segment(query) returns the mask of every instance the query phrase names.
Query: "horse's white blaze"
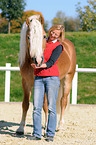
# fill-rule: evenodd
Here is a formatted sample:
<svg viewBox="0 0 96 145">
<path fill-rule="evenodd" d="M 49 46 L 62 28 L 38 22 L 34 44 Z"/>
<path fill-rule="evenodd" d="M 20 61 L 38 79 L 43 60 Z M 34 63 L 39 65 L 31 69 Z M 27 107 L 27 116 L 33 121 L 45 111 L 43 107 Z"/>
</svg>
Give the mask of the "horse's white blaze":
<svg viewBox="0 0 96 145">
<path fill-rule="evenodd" d="M 29 38 L 30 36 L 30 55 L 31 57 L 35 57 L 37 60 L 40 56 L 41 58 L 42 52 L 43 54 L 42 49 L 42 40 L 43 34 L 42 36 L 43 32 L 42 27 L 40 22 L 37 20 L 40 16 L 39 15 L 35 15 L 28 18 L 33 21 L 30 23 L 30 31 L 29 36 L 30 34 Z M 25 21 L 22 27 L 20 38 L 20 47 L 19 58 L 20 66 L 22 66 L 24 64 L 27 50 L 26 36 L 27 30 L 27 25 Z"/>
</svg>

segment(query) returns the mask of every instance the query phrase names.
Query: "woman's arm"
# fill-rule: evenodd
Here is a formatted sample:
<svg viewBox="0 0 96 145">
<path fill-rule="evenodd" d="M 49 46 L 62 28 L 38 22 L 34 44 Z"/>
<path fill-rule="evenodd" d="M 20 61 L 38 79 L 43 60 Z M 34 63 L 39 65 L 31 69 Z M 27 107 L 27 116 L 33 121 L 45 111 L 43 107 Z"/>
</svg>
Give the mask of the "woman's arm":
<svg viewBox="0 0 96 145">
<path fill-rule="evenodd" d="M 60 45 L 56 47 L 53 51 L 50 58 L 49 59 L 46 63 L 47 67 L 48 68 L 52 67 L 59 57 L 63 50 L 63 47 L 64 46 Z"/>
<path fill-rule="evenodd" d="M 31 66 L 36 69 L 41 68 L 48 68 L 52 67 L 59 57 L 62 52 L 63 48 L 63 47 L 64 46 L 60 45 L 56 47 L 53 51 L 51 55 L 51 56 L 47 62 L 43 64 L 39 67 L 37 66 L 33 63 L 32 62 Z"/>
</svg>

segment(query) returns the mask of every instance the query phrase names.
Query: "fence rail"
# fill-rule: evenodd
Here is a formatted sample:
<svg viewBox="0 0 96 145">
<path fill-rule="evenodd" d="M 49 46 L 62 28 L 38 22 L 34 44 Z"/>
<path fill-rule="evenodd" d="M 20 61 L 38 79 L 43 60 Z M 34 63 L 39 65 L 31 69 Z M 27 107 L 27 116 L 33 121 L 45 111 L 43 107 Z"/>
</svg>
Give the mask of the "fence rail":
<svg viewBox="0 0 96 145">
<path fill-rule="evenodd" d="M 11 71 L 20 71 L 20 68 L 18 67 L 11 67 L 11 63 L 6 63 L 6 67 L 0 67 L 0 71 L 5 71 L 5 102 L 10 102 L 10 79 Z M 96 68 L 78 68 L 78 65 L 76 65 L 76 70 L 72 83 L 72 104 L 77 104 L 77 92 L 78 78 L 78 72 L 91 73 L 96 73 Z"/>
</svg>

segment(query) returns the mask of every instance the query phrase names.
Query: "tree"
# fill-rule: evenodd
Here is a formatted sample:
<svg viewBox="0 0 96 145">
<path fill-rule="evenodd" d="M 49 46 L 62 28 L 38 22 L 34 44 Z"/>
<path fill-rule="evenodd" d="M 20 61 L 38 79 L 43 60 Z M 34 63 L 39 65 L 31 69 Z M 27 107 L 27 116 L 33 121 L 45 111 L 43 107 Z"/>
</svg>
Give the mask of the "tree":
<svg viewBox="0 0 96 145">
<path fill-rule="evenodd" d="M 22 17 L 20 17 L 17 19 L 15 19 L 11 20 L 10 32 L 11 31 L 13 33 L 20 33 L 21 29 L 22 26 L 27 17 L 29 17 L 33 15 L 40 15 L 42 19 L 42 21 L 44 21 L 44 28 L 47 33 L 48 31 L 48 21 L 46 21 L 45 22 L 42 14 L 43 13 L 39 12 L 33 10 L 31 11 L 24 11 Z M 7 33 L 8 32 L 7 28 L 8 24 L 8 20 L 4 19 L 6 18 L 1 18 L 1 13 L 0 16 L 0 33 Z"/>
<path fill-rule="evenodd" d="M 56 13 L 56 17 L 52 19 L 52 25 L 59 24 L 66 26 L 65 27 L 65 31 L 78 31 L 80 24 L 80 22 L 78 18 L 75 18 L 75 19 L 71 17 L 67 17 L 64 15 L 66 14 L 61 11 L 59 11 Z"/>
<path fill-rule="evenodd" d="M 88 31 L 92 29 L 96 28 L 96 0 L 88 0 L 87 3 L 88 1 L 88 5 L 83 8 L 81 8 L 80 3 L 80 1 L 76 6 L 76 11 L 78 12 L 81 23 L 82 30 L 84 31 Z"/>
<path fill-rule="evenodd" d="M 66 19 L 64 23 L 65 27 L 65 31 L 70 31 L 68 32 L 72 31 L 70 32 L 74 31 L 78 31 L 80 26 L 80 20 L 77 18 L 74 19 L 73 17 L 69 17 L 68 19 L 67 17 L 67 21 Z"/>
<path fill-rule="evenodd" d="M 1 18 L 1 13 L 0 15 L 0 33 L 7 33 L 8 31 L 8 22 L 5 18 Z"/>
<path fill-rule="evenodd" d="M 44 22 L 43 26 L 46 33 L 48 33 L 48 24 L 49 22 L 48 21 L 44 21 Z"/>
<path fill-rule="evenodd" d="M 10 33 L 10 24 L 11 20 L 18 19 L 20 17 L 22 17 L 23 11 L 25 7 L 26 3 L 25 4 L 24 0 L 0 0 L 0 8 L 2 12 L 1 11 L 1 16 L 6 18 L 7 20 L 8 18 L 8 33 Z"/>
<path fill-rule="evenodd" d="M 64 24 L 65 19 L 66 21 L 66 16 L 65 15 L 62 11 L 58 11 L 56 14 L 56 17 L 52 19 L 52 25 L 57 24 L 65 25 Z"/>
</svg>

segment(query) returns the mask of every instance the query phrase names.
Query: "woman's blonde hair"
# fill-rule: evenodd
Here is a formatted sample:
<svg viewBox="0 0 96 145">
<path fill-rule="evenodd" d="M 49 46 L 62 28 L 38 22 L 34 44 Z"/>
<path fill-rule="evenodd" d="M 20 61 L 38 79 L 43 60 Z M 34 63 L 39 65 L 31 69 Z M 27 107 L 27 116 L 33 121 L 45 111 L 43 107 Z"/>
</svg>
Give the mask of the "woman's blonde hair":
<svg viewBox="0 0 96 145">
<path fill-rule="evenodd" d="M 53 25 L 49 30 L 48 35 L 50 35 L 51 31 L 58 30 L 60 30 L 60 38 L 59 36 L 58 41 L 62 42 L 61 43 L 64 41 L 65 37 L 65 27 L 63 25 L 55 24 L 57 25 Z"/>
</svg>

